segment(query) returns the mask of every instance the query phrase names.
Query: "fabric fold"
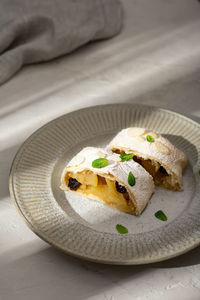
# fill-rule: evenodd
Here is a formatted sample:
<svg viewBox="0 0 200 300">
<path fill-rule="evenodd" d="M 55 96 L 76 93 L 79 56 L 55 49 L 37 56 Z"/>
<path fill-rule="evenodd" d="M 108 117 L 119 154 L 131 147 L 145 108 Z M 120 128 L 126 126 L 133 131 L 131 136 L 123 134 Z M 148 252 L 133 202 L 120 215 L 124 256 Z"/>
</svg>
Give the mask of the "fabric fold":
<svg viewBox="0 0 200 300">
<path fill-rule="evenodd" d="M 27 0 L 15 0 L 15 2 L 8 0 L 2 0 L 0 3 L 0 85 L 14 75 L 23 65 L 33 63 L 44 62 L 69 53 L 89 42 L 112 37 L 120 31 L 122 24 L 122 10 L 121 3 L 117 0 L 69 0 L 65 1 L 61 0 L 37 1 Z"/>
</svg>

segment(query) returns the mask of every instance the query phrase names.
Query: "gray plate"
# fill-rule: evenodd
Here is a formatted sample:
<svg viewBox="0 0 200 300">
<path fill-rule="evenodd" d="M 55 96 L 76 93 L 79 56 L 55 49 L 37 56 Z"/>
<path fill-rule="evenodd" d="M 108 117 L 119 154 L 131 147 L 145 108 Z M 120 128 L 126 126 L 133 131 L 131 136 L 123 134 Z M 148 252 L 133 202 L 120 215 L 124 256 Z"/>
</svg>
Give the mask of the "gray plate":
<svg viewBox="0 0 200 300">
<path fill-rule="evenodd" d="M 141 264 L 164 260 L 186 252 L 200 244 L 200 178 L 199 174 L 200 164 L 200 125 L 193 121 L 179 114 L 162 109 L 144 106 L 125 104 L 116 104 L 88 108 L 65 115 L 46 124 L 29 137 L 18 152 L 13 162 L 10 177 L 10 192 L 13 200 L 18 210 L 29 227 L 44 240 L 56 247 L 70 254 L 92 261 L 114 264 Z M 132 126 L 144 127 L 162 134 L 178 147 L 186 153 L 189 162 L 184 172 L 183 179 L 184 191 L 180 192 L 169 191 L 157 186 L 156 191 L 142 215 L 137 217 L 124 213 L 70 192 L 64 192 L 59 188 L 61 173 L 67 162 L 79 151 L 86 146 L 104 146 L 119 130 Z M 154 217 L 154 213 L 161 208 L 168 217 L 168 222 L 162 222 Z M 115 227 L 119 222 L 128 228 L 129 233 L 124 236 L 117 233 Z"/>
</svg>

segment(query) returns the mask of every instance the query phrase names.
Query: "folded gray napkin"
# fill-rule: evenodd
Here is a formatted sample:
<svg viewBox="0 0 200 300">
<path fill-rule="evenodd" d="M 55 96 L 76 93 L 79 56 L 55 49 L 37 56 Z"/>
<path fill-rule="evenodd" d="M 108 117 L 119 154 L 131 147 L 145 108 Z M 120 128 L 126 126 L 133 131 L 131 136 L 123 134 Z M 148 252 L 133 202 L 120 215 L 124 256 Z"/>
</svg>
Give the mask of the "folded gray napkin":
<svg viewBox="0 0 200 300">
<path fill-rule="evenodd" d="M 107 38 L 111 37 L 118 33 L 121 27 L 122 19 L 122 11 L 120 2 L 117 0 L 0 0 L 0 84 L 6 81 L 18 71 L 23 65 L 33 63 L 47 61 L 56 57 L 69 53 L 79 47 L 91 41 Z"/>
</svg>

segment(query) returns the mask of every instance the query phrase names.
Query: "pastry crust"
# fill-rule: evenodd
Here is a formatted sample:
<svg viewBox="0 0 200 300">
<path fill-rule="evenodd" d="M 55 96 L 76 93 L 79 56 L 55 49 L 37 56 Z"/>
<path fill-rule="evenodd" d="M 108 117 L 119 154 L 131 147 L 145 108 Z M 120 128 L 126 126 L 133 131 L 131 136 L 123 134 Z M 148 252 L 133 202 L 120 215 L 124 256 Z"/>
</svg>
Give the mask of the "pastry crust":
<svg viewBox="0 0 200 300">
<path fill-rule="evenodd" d="M 106 149 L 119 153 L 130 153 L 130 152 L 135 154 L 134 159 L 140 163 L 153 176 L 156 184 L 161 185 L 169 189 L 176 190 L 182 190 L 182 172 L 187 162 L 187 159 L 185 154 L 174 146 L 171 142 L 157 133 L 152 132 L 144 128 L 133 127 L 124 129 L 117 134 L 110 143 Z M 147 137 L 148 135 L 154 138 L 152 142 L 147 141 Z M 159 171 L 160 166 L 161 166 L 165 169 L 160 169 L 161 170 L 166 170 L 167 173 L 165 174 Z"/>
<path fill-rule="evenodd" d="M 97 200 L 123 211 L 139 216 L 146 206 L 154 190 L 154 184 L 152 176 L 141 166 L 131 159 L 122 163 L 118 154 L 108 153 L 105 149 L 91 147 L 87 147 L 78 153 L 68 164 L 63 171 L 61 178 L 61 190 L 70 190 L 69 185 L 68 187 L 70 177 L 79 178 L 85 177 L 83 183 L 87 182 L 87 173 L 89 177 L 89 180 L 94 182 L 92 187 L 89 185 L 82 184 L 75 192 L 85 195 L 90 199 Z M 108 161 L 108 165 L 101 168 L 92 168 L 92 162 L 99 158 L 106 158 Z M 124 199 L 122 194 L 116 190 L 115 183 L 116 181 L 125 187 L 127 192 Z M 128 182 L 128 178 L 129 172 L 132 172 L 136 180 L 134 186 L 131 186 Z M 110 197 L 104 198 L 103 196 L 109 189 L 111 189 Z M 103 184 L 107 184 L 107 187 L 101 185 L 101 181 L 104 181 Z M 95 182 L 96 178 L 95 175 L 98 175 L 98 183 Z M 118 193 L 121 200 L 117 203 Z"/>
</svg>

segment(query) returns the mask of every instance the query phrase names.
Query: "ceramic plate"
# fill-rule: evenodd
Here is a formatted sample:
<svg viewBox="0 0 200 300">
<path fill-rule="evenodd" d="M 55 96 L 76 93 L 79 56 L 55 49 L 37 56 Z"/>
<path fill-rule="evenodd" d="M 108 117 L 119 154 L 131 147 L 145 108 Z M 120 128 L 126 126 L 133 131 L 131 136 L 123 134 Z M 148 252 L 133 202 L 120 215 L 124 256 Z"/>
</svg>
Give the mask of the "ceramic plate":
<svg viewBox="0 0 200 300">
<path fill-rule="evenodd" d="M 80 110 L 61 116 L 42 127 L 29 137 L 17 153 L 11 169 L 10 180 L 10 193 L 17 208 L 28 226 L 45 241 L 69 254 L 91 261 L 114 264 L 141 264 L 164 260 L 181 254 L 200 244 L 200 177 L 199 173 L 200 165 L 200 125 L 182 115 L 162 109 L 144 106 L 125 104 L 112 105 L 98 106 Z M 70 192 L 64 192 L 59 188 L 61 173 L 67 162 L 79 151 L 86 146 L 105 146 L 119 130 L 132 126 L 145 127 L 162 134 L 178 147 L 185 152 L 188 158 L 188 164 L 184 172 L 183 181 L 184 190 L 180 192 L 169 191 L 163 188 L 156 187 L 156 191 L 142 215 L 138 217 L 127 214 Z M 167 222 L 160 221 L 153 214 L 158 210 L 163 210 L 168 217 Z M 129 234 L 120 235 L 116 230 L 116 224 L 122 224 L 128 228 Z"/>
</svg>

